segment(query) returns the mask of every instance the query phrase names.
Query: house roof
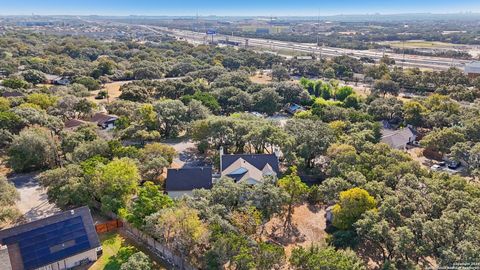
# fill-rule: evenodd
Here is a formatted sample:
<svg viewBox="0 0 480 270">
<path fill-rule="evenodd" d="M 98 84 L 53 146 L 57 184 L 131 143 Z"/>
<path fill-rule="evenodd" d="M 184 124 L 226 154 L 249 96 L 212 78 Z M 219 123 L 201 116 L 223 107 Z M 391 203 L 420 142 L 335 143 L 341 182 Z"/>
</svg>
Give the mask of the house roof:
<svg viewBox="0 0 480 270">
<path fill-rule="evenodd" d="M 22 97 L 25 95 L 21 92 L 17 91 L 8 91 L 10 92 L 5 92 L 1 95 L 4 97 Z"/>
<path fill-rule="evenodd" d="M 233 163 L 222 171 L 222 174 L 231 178 L 236 182 L 246 182 L 252 184 L 258 183 L 263 180 L 264 176 L 271 175 L 276 175 L 277 173 L 272 169 L 271 165 L 267 163 L 264 167 L 260 169 L 256 167 L 242 158 L 239 158 Z"/>
<path fill-rule="evenodd" d="M 300 105 L 293 103 L 288 106 L 286 110 L 290 113 L 294 114 L 295 113 L 298 111 L 301 111 L 305 109 Z"/>
<path fill-rule="evenodd" d="M 45 78 L 50 81 L 52 81 L 57 80 L 62 78 L 61 76 L 52 74 L 45 74 Z"/>
<path fill-rule="evenodd" d="M 66 121 L 65 122 L 64 124 L 65 128 L 74 128 L 80 126 L 85 123 L 84 121 L 77 119 L 70 119 Z"/>
<path fill-rule="evenodd" d="M 192 167 L 190 168 L 168 169 L 167 173 L 166 184 L 166 191 L 181 191 L 197 189 L 202 189 L 200 188 L 209 189 L 212 187 L 212 167 Z"/>
<path fill-rule="evenodd" d="M 262 171 L 268 163 L 273 170 L 278 176 L 279 172 L 280 172 L 279 167 L 279 162 L 277 156 L 274 154 L 226 154 L 221 156 L 222 161 L 221 164 L 222 166 L 221 170 L 222 172 L 239 159 L 242 159 L 261 171 Z"/>
<path fill-rule="evenodd" d="M 8 246 L 9 252 L 19 252 L 18 256 L 10 256 L 11 260 L 17 260 L 11 264 L 22 265 L 24 269 L 35 269 L 95 248 L 101 246 L 93 224 L 92 216 L 88 207 L 81 207 L 76 209 L 59 213 L 55 215 L 11 228 L 0 231 L 0 244 Z"/>
<path fill-rule="evenodd" d="M 392 147 L 393 148 L 399 148 L 404 146 L 411 141 L 411 138 L 416 136 L 416 132 L 411 128 L 409 126 L 400 130 L 382 129 L 382 133 L 381 142 L 385 143 Z"/>
<path fill-rule="evenodd" d="M 95 113 L 90 119 L 89 121 L 91 122 L 95 122 L 99 125 L 102 125 L 108 121 L 114 120 L 119 118 L 118 117 L 114 115 L 110 115 L 100 112 L 99 113 Z"/>
</svg>

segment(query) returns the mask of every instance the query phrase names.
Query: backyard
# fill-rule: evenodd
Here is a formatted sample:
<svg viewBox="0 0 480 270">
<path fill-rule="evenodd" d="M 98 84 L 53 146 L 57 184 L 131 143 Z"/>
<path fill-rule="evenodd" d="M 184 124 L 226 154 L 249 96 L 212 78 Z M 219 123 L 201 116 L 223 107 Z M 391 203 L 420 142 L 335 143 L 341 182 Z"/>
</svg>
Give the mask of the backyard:
<svg viewBox="0 0 480 270">
<path fill-rule="evenodd" d="M 120 270 L 121 264 L 128 260 L 129 256 L 141 249 L 126 239 L 117 232 L 113 231 L 107 233 L 99 234 L 100 241 L 102 245 L 103 253 L 93 265 L 88 270 Z M 163 267 L 163 266 L 156 262 L 152 262 L 154 263 L 153 269 L 167 269 Z M 154 258 L 152 255 L 150 258 Z M 143 250 L 145 253 L 148 253 Z"/>
</svg>

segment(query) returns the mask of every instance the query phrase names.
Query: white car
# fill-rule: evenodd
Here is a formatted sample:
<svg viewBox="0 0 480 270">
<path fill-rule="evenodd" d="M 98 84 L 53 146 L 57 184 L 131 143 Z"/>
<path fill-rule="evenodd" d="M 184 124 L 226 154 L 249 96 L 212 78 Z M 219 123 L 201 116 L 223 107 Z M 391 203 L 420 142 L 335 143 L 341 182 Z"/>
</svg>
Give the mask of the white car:
<svg viewBox="0 0 480 270">
<path fill-rule="evenodd" d="M 433 165 L 429 168 L 433 171 L 438 171 L 442 170 L 442 167 L 440 165 L 436 164 L 434 165 Z"/>
</svg>

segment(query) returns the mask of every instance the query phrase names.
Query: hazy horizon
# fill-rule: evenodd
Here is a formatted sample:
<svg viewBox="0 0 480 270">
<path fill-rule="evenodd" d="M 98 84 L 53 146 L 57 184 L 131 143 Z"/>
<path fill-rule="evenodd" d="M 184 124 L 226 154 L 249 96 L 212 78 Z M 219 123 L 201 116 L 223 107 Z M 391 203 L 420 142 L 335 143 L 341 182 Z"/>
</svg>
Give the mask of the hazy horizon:
<svg viewBox="0 0 480 270">
<path fill-rule="evenodd" d="M 375 15 L 420 14 L 424 13 L 441 14 L 476 13 L 480 12 L 480 2 L 469 0 L 450 1 L 446 0 L 430 0 L 422 1 L 408 0 L 393 3 L 388 1 L 374 0 L 357 1 L 353 0 L 342 0 L 331 2 L 307 0 L 289 1 L 275 0 L 259 1 L 249 0 L 227 3 L 217 0 L 196 1 L 192 0 L 171 2 L 139 0 L 135 1 L 114 0 L 96 1 L 92 0 L 78 1 L 68 1 L 48 0 L 42 1 L 25 0 L 5 3 L 0 11 L 0 15 L 6 16 L 10 15 L 14 16 L 29 15 L 71 15 L 86 16 L 90 15 L 107 16 L 192 16 L 197 14 L 201 16 L 270 16 L 293 17 L 316 16 L 365 15 Z"/>
</svg>

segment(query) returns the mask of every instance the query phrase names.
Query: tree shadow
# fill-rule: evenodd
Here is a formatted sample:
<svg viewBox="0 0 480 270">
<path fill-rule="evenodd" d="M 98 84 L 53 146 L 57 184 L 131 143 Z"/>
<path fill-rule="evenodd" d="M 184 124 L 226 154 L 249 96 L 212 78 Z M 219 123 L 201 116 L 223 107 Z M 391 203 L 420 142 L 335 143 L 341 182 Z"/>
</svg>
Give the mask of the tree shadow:
<svg viewBox="0 0 480 270">
<path fill-rule="evenodd" d="M 312 204 L 308 204 L 307 206 L 308 208 L 311 212 L 316 213 L 320 212 L 320 211 L 325 209 L 326 208 L 322 205 Z"/>
<path fill-rule="evenodd" d="M 288 245 L 293 243 L 297 243 L 304 242 L 305 240 L 305 236 L 301 234 L 296 225 L 292 224 L 289 229 L 284 227 L 283 224 L 279 224 L 272 227 L 271 231 L 268 235 L 269 238 L 274 241 L 282 245 Z"/>
</svg>

